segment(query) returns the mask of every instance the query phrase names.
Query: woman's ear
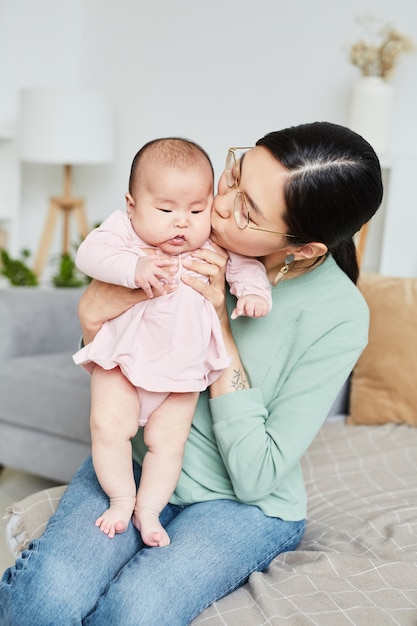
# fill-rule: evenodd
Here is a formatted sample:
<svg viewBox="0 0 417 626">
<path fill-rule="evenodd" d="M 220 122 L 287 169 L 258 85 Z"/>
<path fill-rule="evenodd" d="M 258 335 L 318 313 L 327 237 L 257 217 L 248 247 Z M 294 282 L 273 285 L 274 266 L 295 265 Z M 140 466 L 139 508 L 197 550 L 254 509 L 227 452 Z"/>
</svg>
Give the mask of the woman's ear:
<svg viewBox="0 0 417 626">
<path fill-rule="evenodd" d="M 328 249 L 326 245 L 320 242 L 313 242 L 306 244 L 295 250 L 293 250 L 294 255 L 296 260 L 309 259 L 321 257 L 327 253 Z"/>
<path fill-rule="evenodd" d="M 135 201 L 131 194 L 129 192 L 125 194 L 126 205 L 127 213 L 130 220 L 132 216 L 135 208 Z"/>
</svg>

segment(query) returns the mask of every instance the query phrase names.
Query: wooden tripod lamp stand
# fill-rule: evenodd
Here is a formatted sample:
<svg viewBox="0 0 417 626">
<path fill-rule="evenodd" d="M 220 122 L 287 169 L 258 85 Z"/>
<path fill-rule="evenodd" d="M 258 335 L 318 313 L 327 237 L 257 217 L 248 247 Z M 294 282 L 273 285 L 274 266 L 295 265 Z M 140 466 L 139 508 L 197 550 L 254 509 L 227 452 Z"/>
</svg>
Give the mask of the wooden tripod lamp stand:
<svg viewBox="0 0 417 626">
<path fill-rule="evenodd" d="M 89 231 L 85 210 L 85 203 L 83 199 L 72 196 L 71 185 L 71 165 L 64 165 L 64 190 L 62 196 L 55 196 L 51 197 L 47 216 L 36 257 L 34 263 L 33 270 L 37 276 L 40 276 L 45 265 L 58 219 L 62 216 L 63 226 L 61 254 L 69 254 L 71 249 L 70 234 L 70 219 L 72 215 L 75 215 L 78 227 L 78 232 L 81 238 L 85 238 Z"/>
<path fill-rule="evenodd" d="M 22 91 L 21 98 L 20 132 L 21 138 L 21 157 L 23 161 L 47 164 L 59 164 L 64 166 L 64 182 L 62 196 L 51 196 L 48 211 L 33 269 L 39 278 L 43 270 L 52 242 L 57 223 L 60 217 L 63 225 L 61 254 L 69 254 L 71 249 L 71 231 L 70 226 L 71 216 L 75 217 L 79 235 L 84 238 L 89 231 L 83 198 L 72 196 L 72 165 L 102 164 L 110 162 L 112 157 L 112 122 L 109 102 L 103 94 L 93 92 L 70 89 L 28 89 Z"/>
</svg>

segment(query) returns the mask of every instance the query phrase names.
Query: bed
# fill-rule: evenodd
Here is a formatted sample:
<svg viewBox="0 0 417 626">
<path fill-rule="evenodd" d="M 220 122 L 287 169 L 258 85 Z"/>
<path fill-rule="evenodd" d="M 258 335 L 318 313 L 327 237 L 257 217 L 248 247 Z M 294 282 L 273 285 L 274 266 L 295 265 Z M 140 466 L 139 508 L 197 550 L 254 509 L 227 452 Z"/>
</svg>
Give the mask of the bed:
<svg viewBox="0 0 417 626">
<path fill-rule="evenodd" d="M 264 574 L 254 573 L 245 586 L 210 607 L 192 623 L 210 626 L 260 626 L 266 624 L 287 624 L 293 626 L 312 624 L 326 626 L 417 625 L 417 429 L 406 425 L 348 426 L 343 419 L 326 422 L 304 459 L 303 466 L 309 498 L 306 533 L 297 551 L 279 555 Z"/>
</svg>

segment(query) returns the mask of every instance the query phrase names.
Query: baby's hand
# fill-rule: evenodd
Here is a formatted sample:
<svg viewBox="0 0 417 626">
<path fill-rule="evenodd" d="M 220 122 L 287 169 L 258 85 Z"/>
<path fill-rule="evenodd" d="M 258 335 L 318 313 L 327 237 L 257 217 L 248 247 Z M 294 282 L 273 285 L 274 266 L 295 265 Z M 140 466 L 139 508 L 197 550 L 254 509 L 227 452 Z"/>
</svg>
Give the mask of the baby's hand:
<svg viewBox="0 0 417 626">
<path fill-rule="evenodd" d="M 269 304 L 265 297 L 251 294 L 240 297 L 237 302 L 236 306 L 231 315 L 231 319 L 235 319 L 240 316 L 244 316 L 256 318 L 265 316 L 269 311 Z"/>
<path fill-rule="evenodd" d="M 153 289 L 158 293 L 163 294 L 167 292 L 165 286 L 172 281 L 172 275 L 176 273 L 178 266 L 178 262 L 175 258 L 164 255 L 152 254 L 148 256 L 139 257 L 137 261 L 135 273 L 135 283 L 138 288 L 142 288 L 149 298 L 153 298 Z"/>
</svg>

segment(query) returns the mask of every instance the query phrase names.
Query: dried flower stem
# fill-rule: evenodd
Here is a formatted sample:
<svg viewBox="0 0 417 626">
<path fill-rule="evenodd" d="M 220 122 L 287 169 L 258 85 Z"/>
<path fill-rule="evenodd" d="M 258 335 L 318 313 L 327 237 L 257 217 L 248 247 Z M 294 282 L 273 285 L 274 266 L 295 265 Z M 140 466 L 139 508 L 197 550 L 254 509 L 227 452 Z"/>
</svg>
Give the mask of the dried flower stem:
<svg viewBox="0 0 417 626">
<path fill-rule="evenodd" d="M 407 36 L 400 33 L 390 25 L 386 23 L 377 33 L 379 39 L 379 43 L 370 43 L 360 40 L 353 44 L 350 50 L 349 59 L 353 65 L 359 68 L 363 76 L 379 76 L 385 78 L 392 76 L 401 54 L 409 53 L 415 50 L 414 45 L 411 39 Z M 372 18 L 367 18 L 368 22 Z"/>
</svg>

